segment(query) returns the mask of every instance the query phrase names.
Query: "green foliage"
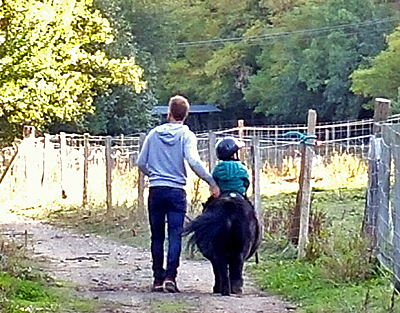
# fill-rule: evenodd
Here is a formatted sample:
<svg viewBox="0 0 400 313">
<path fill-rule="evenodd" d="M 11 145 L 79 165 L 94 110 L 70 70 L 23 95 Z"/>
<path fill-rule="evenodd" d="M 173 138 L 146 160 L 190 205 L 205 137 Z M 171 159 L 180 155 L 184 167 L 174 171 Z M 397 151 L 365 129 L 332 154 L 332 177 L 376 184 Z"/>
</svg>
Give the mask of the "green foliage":
<svg viewBox="0 0 400 313">
<path fill-rule="evenodd" d="M 147 89 L 138 95 L 134 89 L 128 86 L 112 86 L 110 92 L 102 93 L 94 99 L 95 113 L 86 117 L 84 127 L 92 133 L 127 134 L 143 130 L 149 127 L 151 123 L 150 110 L 158 102 L 155 96 L 155 91 L 158 86 L 159 73 L 166 65 L 166 59 L 171 53 L 172 30 L 177 22 L 168 15 L 176 7 L 176 1 L 170 0 L 162 1 L 122 0 L 95 0 L 94 4 L 110 22 L 114 35 L 115 40 L 104 48 L 107 54 L 115 58 L 133 57 L 143 70 L 143 77 L 147 83 Z"/>
<path fill-rule="evenodd" d="M 0 117 L 8 123 L 19 127 L 28 123 L 43 129 L 55 122 L 75 122 L 82 118 L 83 114 L 93 111 L 93 98 L 97 93 L 108 89 L 111 84 L 132 86 L 134 92 L 140 92 L 146 87 L 141 78 L 143 70 L 136 65 L 133 56 L 120 59 L 109 59 L 100 48 L 112 42 L 113 38 L 108 21 L 97 11 L 92 9 L 92 0 L 61 1 L 17 0 L 5 0 L 0 11 L 1 26 L 0 37 Z"/>
<path fill-rule="evenodd" d="M 35 264 L 27 260 L 20 254 L 9 248 L 13 244 L 5 245 L 3 242 L 3 247 L 1 252 L 0 275 L 0 312 L 8 313 L 39 312 L 94 312 L 96 306 L 91 301 L 85 300 L 73 299 L 70 294 L 69 290 L 43 272 L 32 269 L 31 265 L 35 266 Z M 5 260 L 12 262 L 12 266 L 5 266 Z"/>
<path fill-rule="evenodd" d="M 19 278 L 13 277 L 5 273 L 0 273 L 0 300 L 0 308 L 2 312 L 9 313 L 26 312 L 26 310 L 33 312 L 45 311 L 48 312 L 57 312 L 57 306 L 54 302 L 54 300 L 50 294 L 41 283 L 27 280 L 23 280 Z"/>
<path fill-rule="evenodd" d="M 391 15 L 388 4 L 384 3 L 380 4 L 372 0 L 354 0 L 348 1 L 332 0 L 326 1 L 293 1 L 297 5 L 281 7 L 282 12 L 273 20 L 276 24 L 274 32 L 283 31 L 295 31 L 290 36 L 266 43 L 262 53 L 258 59 L 258 63 L 261 69 L 254 75 L 250 77 L 249 87 L 245 91 L 245 100 L 256 103 L 256 111 L 273 115 L 276 121 L 294 122 L 304 121 L 306 112 L 311 108 L 316 109 L 318 113 L 318 120 L 327 121 L 351 118 L 357 118 L 365 99 L 355 95 L 350 90 L 351 83 L 349 76 L 359 64 L 363 64 L 385 47 L 384 34 L 393 28 L 393 23 L 384 23 L 370 26 L 366 25 L 356 26 L 360 22 L 377 19 Z M 296 33 L 296 29 L 326 29 L 310 35 L 300 32 Z M 344 24 L 353 24 L 345 28 L 337 28 Z"/>
<path fill-rule="evenodd" d="M 338 283 L 325 278 L 320 272 L 324 269 L 321 265 L 296 261 L 282 261 L 276 262 L 266 261 L 262 263 L 263 264 L 251 266 L 250 270 L 257 278 L 258 282 L 262 287 L 271 291 L 276 292 L 284 296 L 298 305 L 298 310 L 295 312 L 320 313 L 324 312 L 330 313 L 370 312 L 379 313 L 389 312 L 391 305 L 391 288 L 389 280 L 383 277 L 372 277 L 365 281 L 356 283 L 352 282 L 346 283 Z M 396 303 L 392 312 L 400 312 L 400 308 L 398 303 Z"/>
<path fill-rule="evenodd" d="M 70 298 L 68 289 L 57 287 L 36 275 L 29 278 L 15 276 L 5 272 L 0 272 L 0 312 L 8 313 L 41 312 L 95 312 L 96 306 L 90 301 Z"/>
<path fill-rule="evenodd" d="M 285 240 L 280 228 L 286 229 L 296 195 L 292 193 L 267 197 L 263 199 L 265 214 L 271 220 L 278 222 L 275 233 L 266 227 L 267 232 L 265 242 L 260 250 L 260 258 L 263 262 L 259 265 L 251 266 L 250 271 L 256 276 L 259 283 L 263 288 L 274 291 L 295 302 L 299 307 L 298 312 L 390 312 L 392 290 L 390 285 L 391 277 L 385 276 L 378 271 L 371 254 L 370 243 L 364 238 L 360 237 L 361 226 L 365 201 L 365 188 L 344 188 L 336 190 L 314 190 L 312 200 L 312 215 L 310 219 L 310 240 L 307 246 L 306 257 L 303 261 L 296 260 L 297 256 L 293 247 Z M 393 312 L 400 312 L 400 306 L 395 303 Z"/>
<path fill-rule="evenodd" d="M 226 109 L 227 115 L 246 116 L 246 112 L 251 112 L 252 106 L 243 102 L 243 91 L 248 82 L 248 78 L 255 70 L 255 56 L 260 49 L 244 43 L 237 43 L 196 45 L 192 47 L 177 47 L 176 58 L 171 61 L 166 69 L 165 74 L 161 74 L 162 90 L 158 93 L 164 102 L 169 94 L 180 93 L 185 95 L 195 102 L 206 102 L 215 103 Z M 251 0 L 243 1 L 184 1 L 182 6 L 177 11 L 181 19 L 182 24 L 176 31 L 177 41 L 186 42 L 220 38 L 240 37 L 254 34 L 268 24 L 268 10 L 258 1 Z"/>
<path fill-rule="evenodd" d="M 392 99 L 397 105 L 394 107 L 395 111 L 399 111 L 400 95 L 400 61 L 400 27 L 388 37 L 388 47 L 372 60 L 371 67 L 367 68 L 361 67 L 352 74 L 351 77 L 353 81 L 352 90 L 356 93 L 361 94 L 367 97 L 382 97 Z"/>
<path fill-rule="evenodd" d="M 327 244 L 319 248 L 324 252 L 318 260 L 317 262 L 321 265 L 321 273 L 323 277 L 339 282 L 354 283 L 358 281 L 363 281 L 369 278 L 373 275 L 374 264 L 372 262 L 372 251 L 370 242 L 359 235 L 351 235 L 346 238 L 342 233 L 337 232 L 330 235 L 331 240 L 325 240 Z"/>
</svg>

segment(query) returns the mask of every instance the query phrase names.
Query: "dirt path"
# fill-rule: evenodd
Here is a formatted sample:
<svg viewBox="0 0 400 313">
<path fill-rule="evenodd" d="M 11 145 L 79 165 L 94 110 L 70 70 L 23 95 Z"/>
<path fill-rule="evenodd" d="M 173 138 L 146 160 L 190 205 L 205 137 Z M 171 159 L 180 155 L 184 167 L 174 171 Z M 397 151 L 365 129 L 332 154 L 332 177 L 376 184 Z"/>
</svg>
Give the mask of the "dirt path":
<svg viewBox="0 0 400 313">
<path fill-rule="evenodd" d="M 245 277 L 244 295 L 225 297 L 212 294 L 213 276 L 209 261 L 202 261 L 182 260 L 178 277 L 178 285 L 181 290 L 180 294 L 156 293 L 149 292 L 152 279 L 150 255 L 149 251 L 119 244 L 92 234 L 83 234 L 34 221 L 22 220 L 11 214 L 3 214 L 0 223 L 1 230 L 9 235 L 23 233 L 26 229 L 30 237 L 28 246 L 42 268 L 56 278 L 71 282 L 82 296 L 97 299 L 103 303 L 100 313 L 111 312 L 117 313 L 152 312 L 189 312 L 193 313 L 208 312 L 254 313 L 267 312 L 276 313 L 293 312 L 294 306 L 276 297 L 262 293 L 253 286 L 249 278 Z"/>
</svg>

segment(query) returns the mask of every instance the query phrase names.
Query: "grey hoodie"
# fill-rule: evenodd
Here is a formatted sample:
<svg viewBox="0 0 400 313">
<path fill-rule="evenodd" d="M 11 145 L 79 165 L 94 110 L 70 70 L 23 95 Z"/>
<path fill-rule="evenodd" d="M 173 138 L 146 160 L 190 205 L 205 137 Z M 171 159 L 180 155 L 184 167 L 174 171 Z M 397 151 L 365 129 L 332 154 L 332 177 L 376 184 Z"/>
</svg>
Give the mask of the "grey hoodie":
<svg viewBox="0 0 400 313">
<path fill-rule="evenodd" d="M 216 184 L 209 172 L 205 168 L 201 162 L 197 149 L 197 140 L 195 134 L 189 130 L 188 126 L 178 123 L 167 123 L 156 127 L 150 131 L 145 140 L 141 151 L 139 155 L 137 164 L 142 172 L 149 176 L 150 187 L 163 186 L 182 188 L 186 185 L 187 174 L 184 161 L 185 159 L 193 171 L 210 185 Z"/>
</svg>

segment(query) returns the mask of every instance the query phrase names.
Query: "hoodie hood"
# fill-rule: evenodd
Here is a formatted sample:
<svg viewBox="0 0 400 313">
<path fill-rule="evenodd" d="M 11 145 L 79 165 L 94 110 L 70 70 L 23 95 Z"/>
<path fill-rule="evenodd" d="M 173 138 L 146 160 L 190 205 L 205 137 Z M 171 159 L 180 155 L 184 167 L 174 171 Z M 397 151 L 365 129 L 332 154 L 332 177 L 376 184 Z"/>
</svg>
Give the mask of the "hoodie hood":
<svg viewBox="0 0 400 313">
<path fill-rule="evenodd" d="M 188 130 L 188 126 L 182 124 L 176 123 L 167 123 L 156 129 L 156 133 L 160 140 L 164 143 L 168 145 L 172 146 L 178 143 L 181 139 L 184 133 Z"/>
</svg>

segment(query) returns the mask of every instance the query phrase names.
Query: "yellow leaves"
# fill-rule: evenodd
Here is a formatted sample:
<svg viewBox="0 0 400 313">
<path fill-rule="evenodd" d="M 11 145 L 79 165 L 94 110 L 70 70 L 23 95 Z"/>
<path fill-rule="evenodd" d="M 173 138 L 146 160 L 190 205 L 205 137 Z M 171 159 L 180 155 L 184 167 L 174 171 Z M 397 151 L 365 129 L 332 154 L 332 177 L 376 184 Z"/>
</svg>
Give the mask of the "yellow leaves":
<svg viewBox="0 0 400 313">
<path fill-rule="evenodd" d="M 141 92 L 146 86 L 142 80 L 143 70 L 136 65 L 134 58 L 121 60 L 115 59 L 108 59 L 105 53 L 101 51 L 94 52 L 84 49 L 88 44 L 99 43 L 110 44 L 113 39 L 110 23 L 97 11 L 92 10 L 92 0 L 15 0 L 9 2 L 5 11 L 10 18 L 11 26 L 7 38 L 0 31 L 0 41 L 9 46 L 8 53 L 0 59 L 0 102 L 2 106 L 1 115 L 7 114 L 11 123 L 23 123 L 30 122 L 37 126 L 45 125 L 54 120 L 71 121 L 75 120 L 84 114 L 93 111 L 92 102 L 96 93 L 107 89 L 110 84 L 125 84 L 133 86 L 136 92 Z"/>
<path fill-rule="evenodd" d="M 112 74 L 112 83 L 117 84 L 124 84 L 133 86 L 134 90 L 139 94 L 146 86 L 145 82 L 141 81 L 141 78 L 143 74 L 143 70 L 135 64 L 134 58 L 129 59 L 125 59 L 121 60 L 113 59 L 109 60 L 108 65 L 110 70 Z"/>
</svg>

